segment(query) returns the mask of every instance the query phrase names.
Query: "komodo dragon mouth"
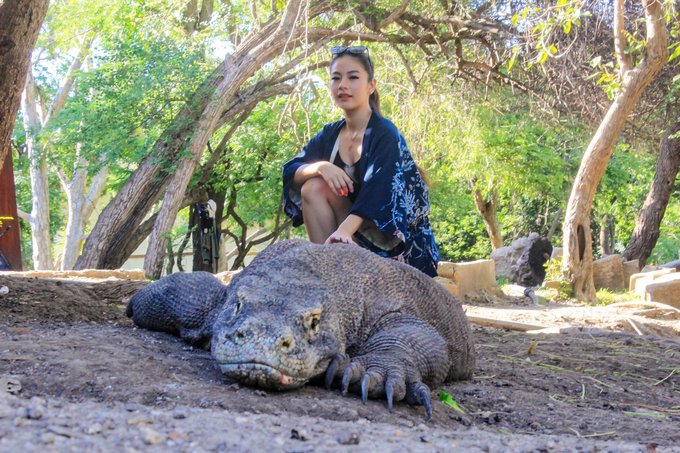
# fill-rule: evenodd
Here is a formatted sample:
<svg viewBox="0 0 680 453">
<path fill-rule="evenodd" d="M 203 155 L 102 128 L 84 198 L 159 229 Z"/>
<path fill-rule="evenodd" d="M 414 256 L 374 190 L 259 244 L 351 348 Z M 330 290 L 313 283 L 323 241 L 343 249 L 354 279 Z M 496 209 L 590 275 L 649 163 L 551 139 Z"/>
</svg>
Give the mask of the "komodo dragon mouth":
<svg viewBox="0 0 680 453">
<path fill-rule="evenodd" d="M 220 363 L 219 367 L 223 374 L 232 379 L 257 387 L 275 389 L 279 390 L 299 388 L 307 382 L 310 378 L 302 378 L 291 376 L 269 365 L 253 362 L 242 362 L 240 363 Z"/>
</svg>

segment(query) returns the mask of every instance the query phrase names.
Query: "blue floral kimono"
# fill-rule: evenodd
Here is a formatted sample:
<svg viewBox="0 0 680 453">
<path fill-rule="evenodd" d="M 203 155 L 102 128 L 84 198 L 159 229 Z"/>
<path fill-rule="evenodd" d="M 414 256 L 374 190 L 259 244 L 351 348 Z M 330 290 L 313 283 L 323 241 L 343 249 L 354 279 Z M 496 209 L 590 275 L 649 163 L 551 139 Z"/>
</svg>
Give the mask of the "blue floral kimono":
<svg viewBox="0 0 680 453">
<path fill-rule="evenodd" d="M 430 208 L 428 190 L 399 131 L 391 121 L 373 112 L 364 135 L 362 146 L 362 154 L 359 162 L 360 188 L 350 212 L 365 219 L 354 238 L 359 245 L 385 257 L 401 260 L 431 276 L 435 276 L 438 259 L 438 252 L 428 218 Z M 345 124 L 345 119 L 326 125 L 303 149 L 301 153 L 283 165 L 283 199 L 285 212 L 293 221 L 293 226 L 299 226 L 304 222 L 299 190 L 293 187 L 294 174 L 301 165 L 329 159 L 341 129 Z"/>
</svg>

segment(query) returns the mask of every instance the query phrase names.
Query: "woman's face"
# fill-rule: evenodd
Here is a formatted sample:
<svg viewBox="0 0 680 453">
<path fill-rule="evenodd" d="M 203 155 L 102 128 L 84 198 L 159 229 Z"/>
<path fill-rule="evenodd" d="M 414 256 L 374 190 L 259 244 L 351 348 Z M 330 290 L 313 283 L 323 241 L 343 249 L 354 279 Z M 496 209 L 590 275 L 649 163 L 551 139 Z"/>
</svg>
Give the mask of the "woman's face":
<svg viewBox="0 0 680 453">
<path fill-rule="evenodd" d="M 375 79 L 368 81 L 368 73 L 362 64 L 357 58 L 345 55 L 335 59 L 331 66 L 330 85 L 332 97 L 335 104 L 346 112 L 364 108 L 369 108 L 369 97 L 375 89 L 376 85 Z"/>
</svg>

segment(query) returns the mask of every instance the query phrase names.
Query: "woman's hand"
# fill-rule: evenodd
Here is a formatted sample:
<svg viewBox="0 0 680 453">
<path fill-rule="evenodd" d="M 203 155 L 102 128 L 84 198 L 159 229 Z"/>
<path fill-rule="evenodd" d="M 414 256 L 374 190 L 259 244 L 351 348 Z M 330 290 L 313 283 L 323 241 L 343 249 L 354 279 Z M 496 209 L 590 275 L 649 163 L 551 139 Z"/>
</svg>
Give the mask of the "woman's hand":
<svg viewBox="0 0 680 453">
<path fill-rule="evenodd" d="M 352 234 L 348 234 L 343 232 L 339 230 L 337 230 L 331 234 L 325 242 L 325 244 L 343 243 L 348 244 L 352 244 L 357 245 L 353 239 Z"/>
<path fill-rule="evenodd" d="M 325 161 L 314 163 L 317 167 L 317 172 L 319 176 L 321 176 L 331 189 L 339 196 L 346 196 L 353 191 L 353 183 L 350 177 L 341 169 L 332 163 Z"/>
<path fill-rule="evenodd" d="M 330 235 L 325 242 L 325 244 L 342 243 L 358 245 L 353 239 L 353 235 L 356 233 L 363 222 L 363 218 L 354 214 L 349 214 L 347 218 L 339 225 L 335 232 Z"/>
</svg>

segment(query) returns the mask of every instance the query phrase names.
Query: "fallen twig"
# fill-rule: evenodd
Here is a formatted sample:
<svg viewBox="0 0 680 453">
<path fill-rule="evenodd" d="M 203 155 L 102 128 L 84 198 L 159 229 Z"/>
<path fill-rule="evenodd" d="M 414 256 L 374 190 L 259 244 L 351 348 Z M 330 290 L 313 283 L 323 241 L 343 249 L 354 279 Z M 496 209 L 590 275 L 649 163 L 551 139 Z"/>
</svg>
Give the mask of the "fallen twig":
<svg viewBox="0 0 680 453">
<path fill-rule="evenodd" d="M 678 368 L 674 368 L 669 375 L 664 378 L 663 379 L 658 381 L 653 384 L 655 386 L 662 383 L 668 379 L 679 370 Z"/>
<path fill-rule="evenodd" d="M 643 336 L 644 334 L 632 319 L 628 317 L 623 318 L 626 320 L 638 335 Z"/>
<path fill-rule="evenodd" d="M 468 315 L 467 317 L 469 321 L 478 325 L 489 327 L 526 332 L 533 330 L 541 330 L 547 327 L 516 322 L 473 316 Z"/>
<path fill-rule="evenodd" d="M 614 307 L 614 308 L 618 307 L 635 306 L 651 306 L 668 310 L 674 311 L 680 313 L 680 309 L 677 308 L 670 305 L 665 304 L 657 302 L 649 301 L 628 301 L 624 302 L 620 302 L 607 305 L 607 308 Z"/>
</svg>

